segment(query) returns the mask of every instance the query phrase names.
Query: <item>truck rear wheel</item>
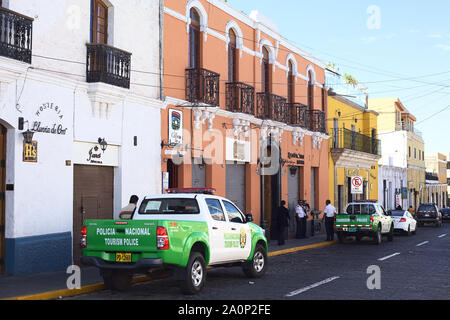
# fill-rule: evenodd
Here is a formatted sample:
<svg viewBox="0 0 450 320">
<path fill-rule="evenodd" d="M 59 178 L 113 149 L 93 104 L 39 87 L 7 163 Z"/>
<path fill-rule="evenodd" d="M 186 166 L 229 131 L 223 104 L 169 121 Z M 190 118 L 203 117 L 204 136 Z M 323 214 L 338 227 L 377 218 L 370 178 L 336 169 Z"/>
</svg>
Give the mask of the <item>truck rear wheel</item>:
<svg viewBox="0 0 450 320">
<path fill-rule="evenodd" d="M 262 245 L 258 244 L 257 246 L 256 244 L 255 251 L 253 257 L 251 261 L 248 261 L 243 264 L 243 270 L 245 275 L 250 278 L 260 278 L 265 274 L 267 265 L 267 254 L 265 249 Z"/>
<path fill-rule="evenodd" d="M 182 269 L 183 275 L 183 280 L 180 281 L 180 288 L 183 294 L 188 295 L 194 295 L 199 293 L 203 288 L 205 284 L 206 278 L 206 265 L 205 260 L 202 254 L 198 252 L 192 252 L 187 265 L 186 268 Z"/>
</svg>

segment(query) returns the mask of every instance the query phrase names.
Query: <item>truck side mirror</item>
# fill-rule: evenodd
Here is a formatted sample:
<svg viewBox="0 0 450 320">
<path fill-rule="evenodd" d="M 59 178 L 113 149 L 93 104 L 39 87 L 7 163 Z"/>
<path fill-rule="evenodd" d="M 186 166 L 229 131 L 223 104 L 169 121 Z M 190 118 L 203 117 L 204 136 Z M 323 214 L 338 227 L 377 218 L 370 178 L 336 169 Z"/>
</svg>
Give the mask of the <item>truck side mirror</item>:
<svg viewBox="0 0 450 320">
<path fill-rule="evenodd" d="M 254 221 L 253 216 L 252 214 L 247 214 L 246 216 L 246 220 L 249 224 L 249 222 L 253 222 Z"/>
</svg>

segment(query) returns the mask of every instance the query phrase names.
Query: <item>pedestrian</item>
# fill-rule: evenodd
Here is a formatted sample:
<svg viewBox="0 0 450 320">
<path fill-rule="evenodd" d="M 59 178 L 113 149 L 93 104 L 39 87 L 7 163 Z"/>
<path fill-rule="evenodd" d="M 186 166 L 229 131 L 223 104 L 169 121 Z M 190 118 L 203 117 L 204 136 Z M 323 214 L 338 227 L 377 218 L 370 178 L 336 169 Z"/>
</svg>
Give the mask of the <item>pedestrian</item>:
<svg viewBox="0 0 450 320">
<path fill-rule="evenodd" d="M 327 240 L 325 241 L 333 241 L 334 239 L 334 225 L 335 217 L 337 212 L 335 207 L 332 205 L 330 200 L 326 200 L 326 206 L 324 210 L 324 215 L 323 219 L 325 219 L 325 224 L 327 236 Z"/>
<path fill-rule="evenodd" d="M 301 220 L 301 219 L 305 214 L 302 204 L 303 204 L 301 200 L 299 200 L 297 206 L 295 207 L 296 219 L 296 226 L 297 224 L 296 233 L 296 238 L 299 239 L 300 239 L 302 235 Z"/>
<path fill-rule="evenodd" d="M 401 205 L 399 205 L 396 207 L 396 211 L 402 211 L 403 210 Z"/>
<path fill-rule="evenodd" d="M 139 197 L 135 195 L 132 195 L 130 198 L 129 204 L 123 208 L 122 209 L 120 214 L 119 215 L 119 219 L 124 220 L 128 220 L 132 219 L 135 211 L 136 210 L 139 199 Z"/>
<path fill-rule="evenodd" d="M 290 220 L 289 211 L 285 206 L 286 206 L 286 201 L 283 200 L 280 207 L 278 207 L 277 212 L 278 234 L 278 244 L 279 246 L 284 245 L 287 238 L 287 232 Z"/>
<path fill-rule="evenodd" d="M 408 210 L 411 215 L 414 216 L 415 216 L 415 212 L 412 206 L 410 206 Z"/>
<path fill-rule="evenodd" d="M 300 229 L 299 232 L 299 239 L 304 239 L 308 237 L 306 237 L 306 233 L 307 213 L 305 209 L 306 209 L 303 201 L 299 201 L 299 202 L 301 209 L 298 210 L 297 215 L 299 222 Z"/>
</svg>

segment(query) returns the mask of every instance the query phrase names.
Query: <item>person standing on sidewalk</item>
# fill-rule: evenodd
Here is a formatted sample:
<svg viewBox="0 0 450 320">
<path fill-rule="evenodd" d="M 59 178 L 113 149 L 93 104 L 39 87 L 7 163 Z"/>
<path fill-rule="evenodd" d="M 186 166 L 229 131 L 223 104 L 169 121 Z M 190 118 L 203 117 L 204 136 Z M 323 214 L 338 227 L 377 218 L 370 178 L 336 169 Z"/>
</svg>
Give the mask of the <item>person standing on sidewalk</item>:
<svg viewBox="0 0 450 320">
<path fill-rule="evenodd" d="M 324 210 L 325 228 L 326 226 L 327 240 L 325 241 L 333 241 L 334 239 L 334 220 L 336 213 L 336 208 L 332 205 L 330 200 L 326 200 L 326 206 Z"/>
<path fill-rule="evenodd" d="M 305 212 L 305 208 L 303 205 L 303 201 L 299 200 L 298 204 L 299 204 L 296 208 L 297 221 L 298 231 L 298 239 L 303 239 L 307 238 L 306 233 L 307 213 Z"/>
<path fill-rule="evenodd" d="M 279 232 L 278 237 L 278 245 L 280 246 L 284 245 L 287 238 L 287 232 L 289 224 L 290 218 L 288 209 L 285 207 L 286 203 L 283 199 L 279 208 L 278 206 L 277 212 L 278 232 Z"/>
</svg>

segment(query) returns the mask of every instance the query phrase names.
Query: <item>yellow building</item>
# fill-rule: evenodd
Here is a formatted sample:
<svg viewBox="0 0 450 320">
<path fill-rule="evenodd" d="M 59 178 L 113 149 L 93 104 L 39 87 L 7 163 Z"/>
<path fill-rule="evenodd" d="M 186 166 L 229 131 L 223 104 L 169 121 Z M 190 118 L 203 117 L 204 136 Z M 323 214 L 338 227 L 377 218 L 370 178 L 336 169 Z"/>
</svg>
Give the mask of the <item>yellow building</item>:
<svg viewBox="0 0 450 320">
<path fill-rule="evenodd" d="M 389 162 L 388 157 L 395 166 L 403 168 L 407 168 L 407 182 L 406 186 L 407 190 L 408 205 L 417 210 L 419 204 L 426 201 L 425 188 L 425 147 L 421 132 L 415 129 L 416 118 L 411 114 L 398 98 L 378 98 L 368 100 L 369 108 L 379 113 L 378 122 L 378 129 L 381 136 L 382 134 L 383 163 Z"/>
<path fill-rule="evenodd" d="M 331 138 L 330 143 L 331 148 L 329 165 L 330 185 L 330 199 L 340 213 L 343 211 L 348 203 L 355 200 L 378 200 L 378 162 L 381 157 L 381 150 L 377 127 L 378 125 L 378 113 L 367 109 L 368 108 L 347 97 L 336 94 L 330 91 L 328 101 L 328 127 Z M 351 179 L 356 176 L 363 177 L 363 194 L 352 194 Z"/>
</svg>

